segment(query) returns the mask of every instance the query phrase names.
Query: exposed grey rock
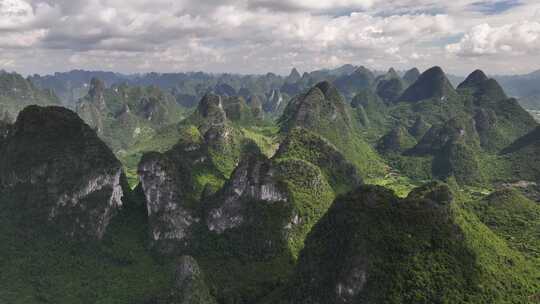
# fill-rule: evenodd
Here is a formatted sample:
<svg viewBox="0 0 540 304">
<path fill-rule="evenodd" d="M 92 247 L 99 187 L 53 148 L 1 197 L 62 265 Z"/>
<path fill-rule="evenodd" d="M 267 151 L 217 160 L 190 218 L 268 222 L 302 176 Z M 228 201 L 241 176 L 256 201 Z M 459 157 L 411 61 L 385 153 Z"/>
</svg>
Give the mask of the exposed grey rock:
<svg viewBox="0 0 540 304">
<path fill-rule="evenodd" d="M 65 108 L 30 106 L 23 110 L 0 146 L 0 192 L 10 197 L 20 206 L 25 208 L 39 221 L 54 223 L 64 233 L 72 237 L 87 236 L 99 239 L 103 237 L 107 227 L 116 210 L 122 207 L 123 186 L 124 178 L 121 165 L 106 145 L 98 139 L 96 133 L 73 112 Z"/>
<path fill-rule="evenodd" d="M 180 169 L 165 156 L 159 153 L 145 154 L 139 165 L 138 171 L 146 200 L 147 211 L 149 219 L 152 239 L 155 241 L 164 240 L 184 240 L 189 236 L 190 228 L 193 224 L 198 222 L 199 218 L 195 216 L 191 210 L 185 207 L 185 200 L 182 188 L 178 186 L 181 182 L 178 172 Z"/>
<path fill-rule="evenodd" d="M 171 299 L 170 300 L 171 304 L 212 304 L 216 303 L 215 299 L 211 296 L 205 283 L 203 274 L 196 260 L 190 256 L 182 256 L 177 261 L 175 269 L 175 284 Z"/>
<path fill-rule="evenodd" d="M 220 192 L 218 196 L 221 203 L 218 207 L 210 210 L 206 220 L 206 223 L 209 230 L 222 233 L 226 230 L 240 226 L 244 221 L 244 211 L 246 207 L 246 203 L 253 201 L 270 203 L 287 201 L 287 196 L 285 192 L 279 188 L 274 178 L 276 171 L 272 166 L 271 161 L 258 154 L 248 154 L 240 163 L 233 173 L 231 178 Z"/>
</svg>

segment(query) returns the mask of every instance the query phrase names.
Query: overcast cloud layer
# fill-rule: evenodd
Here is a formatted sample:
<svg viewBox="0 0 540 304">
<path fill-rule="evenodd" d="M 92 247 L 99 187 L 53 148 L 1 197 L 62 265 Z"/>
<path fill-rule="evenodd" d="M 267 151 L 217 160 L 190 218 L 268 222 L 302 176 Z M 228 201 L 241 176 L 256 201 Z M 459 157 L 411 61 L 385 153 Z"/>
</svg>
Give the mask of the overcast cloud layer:
<svg viewBox="0 0 540 304">
<path fill-rule="evenodd" d="M 465 74 L 478 67 L 492 74 L 526 73 L 540 68 L 540 0 L 463 0 L 441 1 L 417 0 L 338 0 L 332 1 L 310 0 L 88 0 L 0 0 L 0 69 L 13 70 L 23 73 L 48 73 L 73 69 L 109 70 L 121 72 L 171 72 L 200 70 L 210 72 L 256 73 L 272 72 L 286 74 L 294 65 L 301 71 L 334 67 L 348 62 L 377 69 L 441 66 L 450 73 Z"/>
</svg>

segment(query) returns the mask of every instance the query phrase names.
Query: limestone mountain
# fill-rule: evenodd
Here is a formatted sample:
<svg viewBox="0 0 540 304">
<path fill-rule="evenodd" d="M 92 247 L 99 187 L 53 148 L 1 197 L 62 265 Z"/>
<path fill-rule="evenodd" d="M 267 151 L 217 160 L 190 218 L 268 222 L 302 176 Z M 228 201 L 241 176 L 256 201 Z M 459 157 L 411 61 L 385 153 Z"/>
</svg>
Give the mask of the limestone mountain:
<svg viewBox="0 0 540 304">
<path fill-rule="evenodd" d="M 442 70 L 435 66 L 422 74 L 417 81 L 406 89 L 403 95 L 390 104 L 381 104 L 382 98 L 375 94 L 359 94 L 353 101 L 353 106 L 361 104 L 366 116 L 370 123 L 367 127 L 370 133 L 381 134 L 377 140 L 380 151 L 385 151 L 388 145 L 399 142 L 400 134 L 410 134 L 415 139 L 409 138 L 408 142 L 419 142 L 411 149 L 401 150 L 401 154 L 386 154 L 386 158 L 395 169 L 417 176 L 434 176 L 440 178 L 456 177 L 459 183 L 482 183 L 484 178 L 497 179 L 505 179 L 511 177 L 487 173 L 496 166 L 486 166 L 484 162 L 490 159 L 498 159 L 497 153 L 518 138 L 533 130 L 537 125 L 533 118 L 514 99 L 508 98 L 496 81 L 487 77 L 482 71 L 475 71 L 454 90 Z M 498 167 L 505 166 L 504 162 L 498 161 Z M 418 173 L 415 168 L 422 168 Z M 397 143 L 394 148 L 399 150 Z M 395 132 L 400 130 L 408 132 Z"/>
<path fill-rule="evenodd" d="M 156 130 L 179 121 L 183 118 L 183 109 L 176 102 L 172 95 L 164 93 L 156 87 L 132 87 L 125 85 L 117 85 L 107 88 L 104 82 L 94 77 L 90 83 L 88 94 L 77 102 L 76 109 L 77 113 L 91 126 L 96 129 L 99 136 L 116 151 L 127 148 L 142 138 L 147 138 L 155 134 Z"/>
<path fill-rule="evenodd" d="M 476 70 L 468 76 L 466 80 L 458 86 L 458 91 L 467 94 L 472 95 L 474 107 L 473 114 L 477 130 L 480 135 L 482 147 L 489 150 L 499 150 L 510 144 L 514 140 L 532 130 L 536 125 L 536 123 L 530 114 L 522 108 L 516 100 L 508 97 L 498 83 L 493 79 L 488 78 L 482 71 Z"/>
<path fill-rule="evenodd" d="M 411 148 L 416 144 L 416 140 L 409 134 L 408 130 L 402 127 L 396 127 L 387 134 L 382 137 L 379 141 L 376 148 L 379 152 L 384 153 L 398 153 L 403 152 Z"/>
<path fill-rule="evenodd" d="M 410 85 L 417 81 L 421 73 L 420 72 L 417 68 L 413 68 L 409 70 L 405 72 L 405 73 L 403 76 L 403 80 L 407 82 L 406 83 Z"/>
<path fill-rule="evenodd" d="M 427 99 L 439 99 L 442 101 L 455 95 L 455 91 L 452 85 L 440 67 L 433 67 L 422 73 L 414 83 L 409 87 L 405 91 L 399 98 L 400 101 L 415 102 Z"/>
<path fill-rule="evenodd" d="M 396 100 L 403 92 L 406 87 L 402 80 L 395 70 L 391 68 L 385 75 L 381 76 L 376 79 L 376 94 L 386 102 L 392 102 Z"/>
<path fill-rule="evenodd" d="M 43 90 L 36 87 L 28 80 L 24 78 L 19 74 L 0 71 L 0 116 L 3 116 L 3 120 L 13 121 L 17 116 L 19 112 L 29 105 L 59 105 L 60 101 L 51 90 Z"/>
<path fill-rule="evenodd" d="M 196 111 L 179 124 L 175 132 L 179 132 L 179 140 L 172 148 L 162 153 L 152 152 L 144 154 L 138 166 L 138 171 L 150 214 L 150 224 L 154 242 L 183 242 L 190 238 L 192 225 L 200 221 L 198 202 L 206 187 L 219 188 L 231 173 L 239 160 L 242 147 L 243 137 L 239 130 L 233 126 L 224 109 L 223 97 L 211 94 L 207 94 L 200 102 Z"/>
<path fill-rule="evenodd" d="M 149 230 L 156 249 L 163 253 L 187 252 L 199 261 L 208 261 L 202 266 L 205 271 L 211 271 L 220 265 L 227 264 L 219 274 L 207 280 L 208 284 L 219 289 L 217 298 L 237 298 L 249 302 L 271 291 L 268 287 L 287 278 L 307 234 L 315 223 L 324 213 L 336 194 L 345 192 L 359 185 L 362 181 L 356 167 L 346 159 L 336 147 L 317 135 L 298 128 L 289 131 L 273 157 L 265 156 L 256 144 L 244 137 L 226 111 L 227 98 L 208 94 L 200 103 L 196 111 L 182 123 L 178 130 L 183 134 L 179 142 L 171 149 L 163 153 L 152 152 L 144 155 L 139 165 L 139 174 L 149 216 Z M 260 271 L 267 267 L 276 267 L 276 272 L 269 276 L 262 276 Z M 241 259 L 244 266 L 237 265 L 236 259 Z M 323 86 L 324 91 L 331 95 L 329 89 Z M 222 167 L 226 163 L 235 167 Z M 246 282 L 246 276 L 253 279 Z"/>
<path fill-rule="evenodd" d="M 533 182 L 540 183 L 540 127 L 538 127 L 522 137 L 519 138 L 509 146 L 502 150 L 502 154 L 507 158 L 510 164 L 511 175 L 514 180 L 524 179 Z"/>
<path fill-rule="evenodd" d="M 49 107 L 29 106 L 22 111 L 2 142 L 0 149 L 0 192 L 13 203 L 12 207 L 33 217 L 36 222 L 54 224 L 60 232 L 70 236 L 99 238 L 103 237 L 109 223 L 116 211 L 122 207 L 123 186 L 125 182 L 121 165 L 109 149 L 97 136 L 93 130 L 71 111 L 60 107 Z"/>
<path fill-rule="evenodd" d="M 347 99 L 352 99 L 356 93 L 362 89 L 367 88 L 372 86 L 375 80 L 374 74 L 368 69 L 362 66 L 360 67 L 351 74 L 344 75 L 337 78 L 334 82 L 334 84 L 341 94 Z"/>
<path fill-rule="evenodd" d="M 288 83 L 295 83 L 301 80 L 301 78 L 302 78 L 300 74 L 296 68 L 293 68 L 290 73 L 288 77 L 284 80 Z"/>
<path fill-rule="evenodd" d="M 251 109 L 253 117 L 256 120 L 262 120 L 264 117 L 264 112 L 263 105 L 261 100 L 258 96 L 254 95 L 256 96 L 250 96 L 248 100 L 248 103 Z"/>
<path fill-rule="evenodd" d="M 382 167 L 378 157 L 372 149 L 361 137 L 359 133 L 359 125 L 357 120 L 353 116 L 352 112 L 337 89 L 330 82 L 321 82 L 312 88 L 306 93 L 296 97 L 290 102 L 279 120 L 281 134 L 285 134 L 296 127 L 301 127 L 314 133 L 318 134 L 336 146 L 345 156 L 350 161 L 360 169 L 361 174 L 365 176 L 372 173 L 381 171 Z"/>
<path fill-rule="evenodd" d="M 415 120 L 413 124 L 409 129 L 409 133 L 417 139 L 419 139 L 423 137 L 431 127 L 431 125 L 425 121 L 422 117 L 423 116 L 418 116 Z"/>
<path fill-rule="evenodd" d="M 341 193 L 353 189 L 362 183 L 362 179 L 356 166 L 345 158 L 341 152 L 332 144 L 322 137 L 303 128 L 298 127 L 289 131 L 287 135 L 280 145 L 275 155 L 275 158 L 293 158 L 305 160 L 319 167 L 336 193 Z"/>
<path fill-rule="evenodd" d="M 439 125 L 434 125 L 421 139 L 418 144 L 406 152 L 415 155 L 431 155 L 434 157 L 432 165 L 432 173 L 435 177 L 446 179 L 452 176 L 460 183 L 465 184 L 473 184 L 481 182 L 483 178 L 482 173 L 479 167 L 478 153 L 480 146 L 478 133 L 476 132 L 473 119 L 467 119 L 461 120 L 456 118 L 450 120 L 443 124 Z"/>
<path fill-rule="evenodd" d="M 279 89 L 273 89 L 266 97 L 266 101 L 264 102 L 263 103 L 262 107 L 265 112 L 275 116 L 279 116 L 284 111 L 282 110 L 286 107 L 287 101 L 287 96 L 282 93 Z"/>
<path fill-rule="evenodd" d="M 9 111 L 0 111 L 0 224 L 0 303 L 18 303 L 221 304 L 467 303 L 482 304 L 531 303 L 540 298 L 539 228 L 540 172 L 540 127 L 497 82 L 477 69 L 454 89 L 455 78 L 436 67 L 423 72 L 371 71 L 364 67 L 348 66 L 300 73 L 294 68 L 288 77 L 274 74 L 252 75 L 193 73 L 103 74 L 103 80 L 91 73 L 60 73 L 48 77 L 32 76 L 38 87 L 52 85 L 84 94 L 73 111 L 58 107 L 27 106 L 18 117 Z M 47 94 L 21 77 L 9 82 L 5 94 L 26 91 Z"/>
<path fill-rule="evenodd" d="M 527 302 L 530 295 L 534 294 L 537 284 L 532 274 L 527 274 L 527 267 L 534 265 L 520 253 L 501 243 L 502 239 L 488 229 L 470 212 L 465 210 L 446 185 L 431 183 L 414 190 L 404 199 L 399 199 L 392 192 L 380 187 L 365 186 L 337 199 L 328 212 L 315 227 L 307 239 L 292 281 L 281 301 L 269 299 L 268 303 L 381 303 L 389 302 L 404 303 L 408 302 L 431 303 L 438 301 L 451 301 L 467 303 L 492 302 L 503 302 L 510 299 Z M 504 284 L 516 271 L 524 275 L 512 285 Z"/>
</svg>

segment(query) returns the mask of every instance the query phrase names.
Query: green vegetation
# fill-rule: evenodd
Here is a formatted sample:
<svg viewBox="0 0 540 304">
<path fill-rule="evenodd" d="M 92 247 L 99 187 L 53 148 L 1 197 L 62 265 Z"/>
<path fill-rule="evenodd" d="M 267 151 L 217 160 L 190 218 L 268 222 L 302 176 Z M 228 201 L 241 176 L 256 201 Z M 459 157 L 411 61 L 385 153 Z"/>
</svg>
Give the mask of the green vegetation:
<svg viewBox="0 0 540 304">
<path fill-rule="evenodd" d="M 4 207 L 0 213 L 0 268 L 0 302 L 17 304 L 30 303 L 63 303 L 67 304 L 80 303 L 146 303 L 156 297 L 168 295 L 173 284 L 172 261 L 154 256 L 147 251 L 147 220 L 145 208 L 141 203 L 137 204 L 130 202 L 124 210 L 114 218 L 113 223 L 102 241 L 80 243 L 75 241 L 67 240 L 55 231 L 44 227 L 36 228 L 35 223 L 18 208 L 16 203 L 3 196 L 1 202 Z"/>
<path fill-rule="evenodd" d="M 82 137 L 73 126 L 63 127 L 68 118 L 54 114 L 49 126 L 56 129 L 46 136 L 26 136 L 19 130 L 39 130 L 44 123 L 31 123 L 26 127 L 9 124 L 23 97 L 34 103 L 56 103 L 55 95 L 35 89 L 24 77 L 0 73 L 0 151 L 5 152 L 0 167 L 0 303 L 48 303 L 219 304 L 406 303 L 457 303 L 484 304 L 534 303 L 540 289 L 540 213 L 538 184 L 540 177 L 539 126 L 513 99 L 509 99 L 497 83 L 477 70 L 455 89 L 439 67 L 421 73 L 413 69 L 402 78 L 392 69 L 378 77 L 365 68 L 343 67 L 346 73 L 332 71 L 301 75 L 294 69 L 286 80 L 270 74 L 261 79 L 223 74 L 221 81 L 202 75 L 186 77 L 169 92 L 150 86 L 113 85 L 110 89 L 97 79 L 92 80 L 89 93 L 78 102 L 77 111 L 94 130 L 77 120 L 94 140 Z M 75 174 L 80 168 L 73 164 L 81 155 L 94 166 L 120 159 L 132 192 L 125 191 L 124 205 L 112 218 L 102 240 L 81 242 L 58 226 L 50 225 L 46 196 L 57 190 L 54 184 L 36 183 L 34 178 L 11 192 L 11 177 L 26 171 L 39 172 L 40 180 L 49 181 L 61 175 L 61 186 L 71 186 L 69 175 L 39 171 L 52 165 Z M 194 106 L 194 96 L 204 96 L 194 110 L 187 110 L 184 105 Z M 87 209 L 70 214 L 70 219 L 91 211 Z M 91 199 L 105 197 L 106 186 Z M 114 150 L 114 154 L 96 137 L 96 133 Z M 74 226 L 89 230 L 78 220 Z M 81 144 L 75 149 L 64 141 Z M 297 95 L 288 102 L 287 94 Z"/>
<path fill-rule="evenodd" d="M 383 303 L 525 303 L 539 289 L 539 269 L 531 265 L 520 253 L 509 248 L 504 241 L 486 227 L 470 212 L 463 208 L 460 200 L 452 202 L 452 195 L 444 184 L 429 184 L 412 191 L 406 199 L 400 200 L 389 190 L 372 186 L 364 187 L 338 198 L 327 214 L 316 226 L 306 241 L 306 246 L 300 257 L 298 269 L 289 291 L 282 293 L 286 303 L 308 303 L 317 302 L 334 303 L 340 301 Z M 336 246 L 345 250 L 335 251 Z"/>
</svg>

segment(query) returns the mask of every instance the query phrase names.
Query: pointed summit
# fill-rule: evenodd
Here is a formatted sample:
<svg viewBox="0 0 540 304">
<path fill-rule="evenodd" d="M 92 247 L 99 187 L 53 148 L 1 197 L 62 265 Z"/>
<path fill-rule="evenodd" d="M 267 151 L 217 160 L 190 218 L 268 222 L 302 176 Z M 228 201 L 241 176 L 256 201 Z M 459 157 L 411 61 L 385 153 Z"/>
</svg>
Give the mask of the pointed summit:
<svg viewBox="0 0 540 304">
<path fill-rule="evenodd" d="M 382 98 L 386 102 L 393 102 L 403 93 L 405 86 L 401 78 L 393 68 L 390 68 L 386 74 L 382 76 L 378 77 L 377 81 L 376 92 L 378 96 Z"/>
<path fill-rule="evenodd" d="M 345 103 L 338 91 L 329 81 L 324 81 L 317 84 L 306 93 L 297 97 L 288 104 L 283 115 L 280 120 L 282 131 L 289 130 L 296 126 L 304 127 L 309 130 L 316 130 L 323 124 L 328 124 L 329 122 L 338 123 L 346 130 L 349 129 L 350 119 L 345 109 Z"/>
<path fill-rule="evenodd" d="M 93 77 L 90 82 L 89 92 L 88 92 L 91 98 L 92 97 L 93 98 L 100 95 L 101 94 L 102 95 L 105 89 L 105 85 L 103 81 L 98 78 L 94 77 Z"/>
<path fill-rule="evenodd" d="M 398 74 L 395 70 L 394 68 L 390 68 L 386 74 L 385 78 L 387 79 L 400 78 Z"/>
<path fill-rule="evenodd" d="M 88 95 L 93 103 L 94 103 L 98 106 L 100 110 L 102 110 L 106 109 L 106 105 L 104 96 L 105 86 L 104 82 L 97 78 L 95 77 L 91 79 Z"/>
<path fill-rule="evenodd" d="M 219 125 L 224 124 L 227 118 L 223 106 L 222 101 L 222 97 L 218 95 L 212 94 L 206 94 L 201 100 L 197 108 L 197 112 L 200 116 L 207 124 L 214 125 Z"/>
<path fill-rule="evenodd" d="M 409 84 L 414 84 L 412 83 L 416 82 L 420 75 L 420 72 L 416 67 L 409 70 L 404 74 L 403 79 L 404 80 Z"/>
<path fill-rule="evenodd" d="M 286 82 L 291 83 L 295 83 L 299 81 L 302 77 L 296 68 L 293 68 L 290 73 L 286 80 Z"/>
<path fill-rule="evenodd" d="M 316 85 L 317 88 L 321 90 L 321 91 L 324 95 L 326 99 L 332 99 L 337 100 L 342 98 L 339 93 L 337 89 L 334 85 L 327 81 L 322 81 Z"/>
<path fill-rule="evenodd" d="M 455 94 L 455 90 L 441 68 L 436 66 L 429 69 L 420 75 L 417 81 L 413 84 L 403 93 L 399 99 L 400 101 L 415 102 L 427 99 L 434 98 L 446 99 L 450 95 Z"/>
<path fill-rule="evenodd" d="M 375 76 L 370 70 L 363 66 L 359 66 L 352 74 L 339 77 L 334 81 L 334 83 L 338 90 L 348 99 L 352 99 L 356 93 L 362 89 L 372 86 L 375 80 Z"/>
<path fill-rule="evenodd" d="M 72 111 L 62 107 L 42 107 L 33 105 L 26 107 L 19 115 L 8 136 L 0 147 L 0 196 L 5 197 L 6 193 L 16 202 L 20 212 L 29 212 L 25 215 L 34 221 L 33 225 L 51 224 L 61 228 L 61 232 L 68 236 L 94 239 L 101 239 L 112 217 L 122 207 L 123 185 L 123 167 L 111 151 L 97 136 L 95 132 Z"/>
<path fill-rule="evenodd" d="M 506 99 L 507 97 L 504 91 L 497 81 L 491 78 L 489 78 L 480 70 L 476 70 L 470 74 L 458 87 L 458 90 L 467 91 L 471 93 L 478 99 L 484 98 L 495 101 Z"/>
<path fill-rule="evenodd" d="M 461 84 L 459 84 L 457 88 L 460 89 L 474 87 L 476 87 L 480 85 L 484 82 L 488 80 L 488 78 L 483 71 L 479 70 L 476 70 L 470 74 Z"/>
</svg>

